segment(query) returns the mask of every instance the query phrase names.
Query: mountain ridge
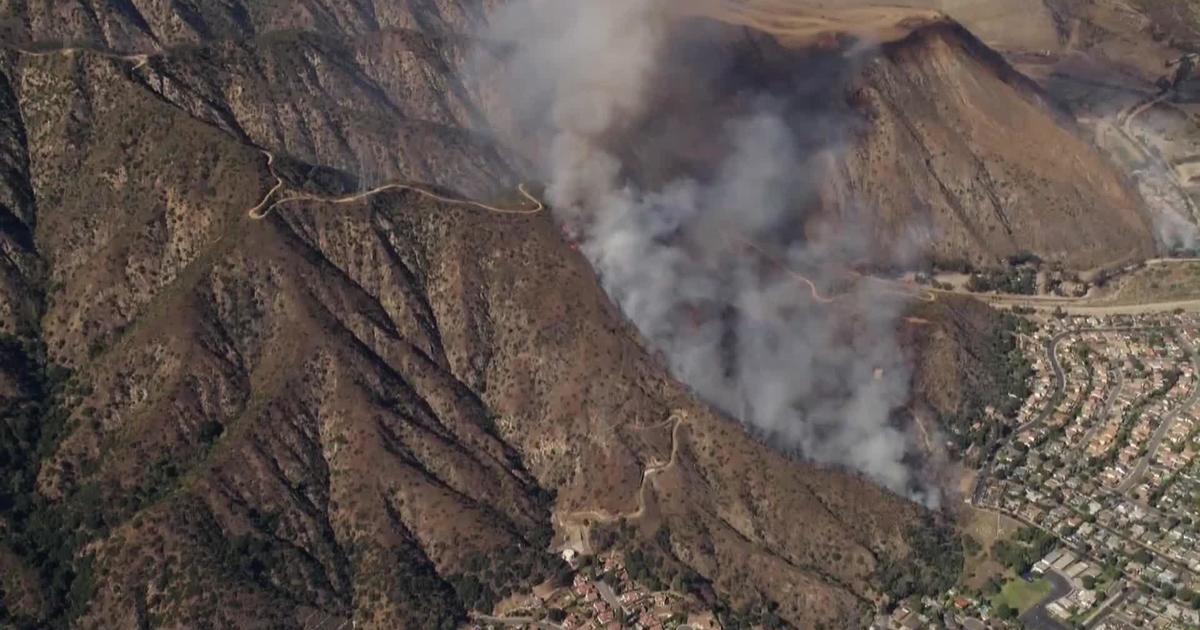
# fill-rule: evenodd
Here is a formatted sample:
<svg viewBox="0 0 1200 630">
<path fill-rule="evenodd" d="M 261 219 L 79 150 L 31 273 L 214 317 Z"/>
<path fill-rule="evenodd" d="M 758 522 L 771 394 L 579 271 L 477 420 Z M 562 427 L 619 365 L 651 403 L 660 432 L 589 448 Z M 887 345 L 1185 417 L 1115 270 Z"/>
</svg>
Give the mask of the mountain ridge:
<svg viewBox="0 0 1200 630">
<path fill-rule="evenodd" d="M 152 50 L 121 42 L 186 44 L 135 61 L 86 52 L 36 56 L 9 51 L 1 66 L 3 174 L 0 276 L 0 394 L 3 398 L 0 567 L 20 576 L 6 620 L 25 627 L 204 626 L 300 628 L 312 619 L 372 627 L 453 627 L 471 611 L 557 572 L 562 514 L 642 512 L 629 523 L 647 540 L 665 530 L 670 552 L 736 610 L 771 603 L 795 627 L 853 627 L 877 603 L 953 579 L 954 557 L 929 542 L 948 535 L 941 518 L 856 476 L 784 457 L 677 383 L 602 289 L 592 268 L 549 215 L 502 216 L 396 189 L 338 205 L 307 198 L 278 207 L 256 222 L 247 214 L 282 177 L 288 189 L 335 197 L 398 180 L 417 182 L 483 203 L 503 205 L 529 161 L 480 126 L 498 117 L 496 95 L 465 78 L 469 54 L 451 31 L 464 31 L 483 4 L 447 2 L 354 3 L 304 34 L 323 2 L 305 3 L 296 22 L 271 34 L 247 30 L 263 13 L 222 27 L 147 2 L 134 14 L 95 3 L 29 3 L 28 30 L 68 40 L 91 34 L 120 50 Z M 362 35 L 357 28 L 389 20 L 405 28 Z M 77 17 L 59 23 L 45 17 L 56 7 Z M 687 418 L 665 435 L 661 427 L 674 416 Z"/>
</svg>

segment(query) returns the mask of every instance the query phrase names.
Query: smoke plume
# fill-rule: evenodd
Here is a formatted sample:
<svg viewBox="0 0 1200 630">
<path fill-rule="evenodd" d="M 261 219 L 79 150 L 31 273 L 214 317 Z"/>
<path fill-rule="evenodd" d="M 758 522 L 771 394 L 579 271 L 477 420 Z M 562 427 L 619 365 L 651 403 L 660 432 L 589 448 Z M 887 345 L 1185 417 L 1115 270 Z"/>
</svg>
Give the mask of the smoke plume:
<svg viewBox="0 0 1200 630">
<path fill-rule="evenodd" d="M 517 0 L 498 13 L 490 35 L 509 50 L 505 90 L 537 162 L 548 185 L 547 196 L 560 221 L 576 235 L 610 295 L 679 378 L 702 397 L 778 445 L 818 462 L 848 467 L 897 492 L 933 505 L 937 493 L 922 490 L 912 467 L 910 438 L 890 420 L 908 397 L 910 373 L 894 335 L 902 304 L 897 297 L 857 288 L 845 281 L 848 264 L 865 253 L 865 239 L 846 220 L 821 225 L 813 211 L 836 179 L 836 158 L 856 120 L 840 106 L 839 83 L 857 62 L 843 53 L 819 55 L 789 71 L 767 73 L 765 58 L 777 53 L 767 41 L 748 42 L 746 31 L 695 21 L 681 23 L 654 0 Z M 837 292 L 843 296 L 831 305 L 824 294 Z"/>
<path fill-rule="evenodd" d="M 1139 192 L 1151 211 L 1156 237 L 1161 249 L 1166 252 L 1181 250 L 1196 250 L 1200 230 L 1192 213 L 1193 203 L 1188 197 L 1188 192 L 1176 182 L 1174 174 L 1168 172 L 1166 167 L 1151 163 L 1134 171 L 1133 176 L 1137 184 Z"/>
</svg>

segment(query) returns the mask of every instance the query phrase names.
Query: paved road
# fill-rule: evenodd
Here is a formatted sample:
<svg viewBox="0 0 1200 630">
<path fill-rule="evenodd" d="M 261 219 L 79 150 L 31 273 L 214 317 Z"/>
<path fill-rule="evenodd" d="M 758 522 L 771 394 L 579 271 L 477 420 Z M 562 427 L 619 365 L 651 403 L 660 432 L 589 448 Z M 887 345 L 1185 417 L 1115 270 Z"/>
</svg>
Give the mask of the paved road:
<svg viewBox="0 0 1200 630">
<path fill-rule="evenodd" d="M 1055 410 L 1061 401 L 1061 397 L 1065 395 L 1066 375 L 1058 358 L 1058 348 L 1062 341 L 1072 335 L 1077 334 L 1076 331 L 1066 331 L 1054 336 L 1045 346 L 1048 358 L 1055 376 L 1055 391 L 1045 409 L 1032 420 L 1014 430 L 1014 435 L 1045 422 Z"/>
<path fill-rule="evenodd" d="M 1175 330 L 1170 326 L 1115 326 L 1117 327 L 1077 328 L 1061 332 L 1050 339 L 1045 346 L 1050 363 L 1055 375 L 1055 391 L 1046 407 L 1035 418 L 1019 427 L 1010 434 L 1010 441 L 1015 440 L 1020 433 L 1044 422 L 1056 409 L 1061 396 L 1065 394 L 1066 376 L 1058 359 L 1058 348 L 1061 342 L 1069 336 L 1094 332 L 1136 332 L 1154 330 Z M 980 505 L 993 462 L 990 458 L 984 465 L 977 478 L 971 500 L 972 505 Z"/>
<path fill-rule="evenodd" d="M 622 605 L 612 589 L 607 583 L 602 580 L 597 580 L 597 589 L 604 600 L 617 612 L 622 612 L 624 609 Z"/>
<path fill-rule="evenodd" d="M 1187 564 L 1171 556 L 1164 550 L 1151 545 L 1138 538 L 1131 537 L 1128 532 L 1118 530 L 1095 522 L 1093 526 L 1108 533 L 1116 536 L 1135 546 L 1145 549 L 1161 561 L 1169 565 L 1182 574 L 1187 574 L 1195 578 L 1200 578 L 1200 573 L 1195 571 Z M 1072 508 L 1080 517 L 1086 517 L 1086 512 L 1077 508 Z M 1149 505 L 1152 513 L 1157 513 L 1160 517 L 1163 513 Z M 1100 491 L 1115 495 L 1114 491 L 1103 490 Z M 1141 582 L 1131 576 L 1127 575 L 1131 580 Z"/>
<path fill-rule="evenodd" d="M 1064 312 L 1075 315 L 1095 316 L 1112 315 L 1132 315 L 1152 313 L 1164 313 L 1180 309 L 1191 312 L 1200 310 L 1200 299 L 1184 299 L 1124 304 L 1119 303 L 1105 302 L 1105 298 L 1087 296 L 1078 298 L 1071 298 L 1052 296 L 974 293 L 964 290 L 943 290 L 929 289 L 935 296 L 948 295 L 966 295 L 995 306 L 1019 306 L 1045 311 L 1061 308 Z"/>
<path fill-rule="evenodd" d="M 1090 550 L 1085 549 L 1061 536 L 1041 523 L 1032 522 L 1019 515 L 1000 508 L 992 507 L 983 507 L 985 511 L 1002 514 L 1015 520 L 1028 527 L 1040 530 L 1056 538 L 1061 545 L 1073 551 L 1080 558 L 1086 559 L 1095 564 L 1099 565 L 1104 563 L 1092 555 Z M 1149 551 L 1181 572 L 1197 576 L 1188 566 L 1178 562 L 1155 549 L 1144 544 L 1138 540 L 1128 538 L 1126 534 L 1113 530 L 1102 525 L 1096 524 L 1098 528 L 1110 533 Z M 1150 588 L 1157 585 L 1150 585 L 1131 575 L 1125 573 L 1125 578 L 1131 585 L 1127 592 L 1135 590 L 1132 585 L 1140 585 Z M 1109 613 L 1106 612 L 1091 621 L 1097 622 Z M 1075 510 L 1081 516 L 1083 511 Z"/>
<path fill-rule="evenodd" d="M 1195 204 L 1188 192 L 1189 184 L 1183 180 L 1178 171 L 1161 154 L 1131 130 L 1133 123 L 1137 117 L 1166 101 L 1174 94 L 1175 90 L 1168 90 L 1131 109 L 1118 129 L 1126 139 L 1138 146 L 1148 162 L 1157 167 L 1158 172 L 1165 174 L 1184 201 L 1192 218 L 1197 218 L 1198 214 Z"/>
<path fill-rule="evenodd" d="M 992 507 L 984 507 L 983 510 L 993 513 L 998 513 L 1017 521 L 1027 527 L 1039 530 L 1056 538 L 1062 546 L 1074 552 L 1078 558 L 1085 559 L 1097 565 L 1105 564 L 1101 560 L 1094 556 L 1091 551 L 1080 546 L 1075 543 L 1064 538 L 1052 530 L 1045 527 L 1043 523 L 1032 522 L 1019 515 L 1000 508 Z M 1120 532 L 1096 524 L 1097 527 L 1107 532 L 1118 536 L 1157 555 L 1177 568 L 1182 572 L 1191 573 L 1190 569 L 1185 565 L 1180 564 L 1154 549 L 1143 544 L 1136 540 L 1130 539 Z M 1132 584 L 1145 584 L 1145 583 L 1125 573 L 1126 579 Z M 1083 511 L 1075 510 L 1077 514 L 1083 515 Z"/>
<path fill-rule="evenodd" d="M 1177 310 L 1181 310 L 1185 312 L 1200 312 L 1200 300 L 1191 299 L 1189 300 L 1177 300 L 1162 302 L 1148 302 L 1139 304 L 1117 305 L 1099 305 L 1064 307 L 1064 311 L 1073 315 L 1097 316 L 1112 315 L 1134 315 L 1152 313 L 1165 313 Z"/>
<path fill-rule="evenodd" d="M 1195 405 L 1200 399 L 1200 383 L 1193 381 L 1193 390 L 1187 398 L 1179 405 L 1165 414 L 1161 419 L 1159 424 L 1150 441 L 1147 452 L 1127 478 L 1115 489 L 1117 493 L 1126 494 L 1140 482 L 1146 471 L 1153 457 L 1159 448 L 1168 431 L 1177 417 Z M 1200 360 L 1190 347 L 1183 345 L 1184 350 L 1191 355 L 1194 373 L 1200 379 Z"/>
<path fill-rule="evenodd" d="M 1058 599 L 1071 593 L 1074 589 L 1066 578 L 1054 571 L 1048 571 L 1045 576 L 1052 584 L 1052 591 L 1036 605 L 1018 618 L 1027 630 L 1069 630 L 1066 626 L 1055 620 L 1046 609 L 1047 606 Z"/>
<path fill-rule="evenodd" d="M 1055 410 L 1061 397 L 1065 394 L 1066 377 L 1057 356 L 1058 348 L 1063 339 L 1078 331 L 1065 331 L 1053 337 L 1044 345 L 1052 368 L 1055 374 L 1055 392 L 1050 398 L 1045 408 L 1035 418 L 1020 426 L 1010 434 L 1010 441 L 1025 430 L 1043 423 Z M 986 461 L 977 478 L 971 501 L 972 505 L 979 505 L 986 486 L 986 482 L 995 458 Z"/>
</svg>

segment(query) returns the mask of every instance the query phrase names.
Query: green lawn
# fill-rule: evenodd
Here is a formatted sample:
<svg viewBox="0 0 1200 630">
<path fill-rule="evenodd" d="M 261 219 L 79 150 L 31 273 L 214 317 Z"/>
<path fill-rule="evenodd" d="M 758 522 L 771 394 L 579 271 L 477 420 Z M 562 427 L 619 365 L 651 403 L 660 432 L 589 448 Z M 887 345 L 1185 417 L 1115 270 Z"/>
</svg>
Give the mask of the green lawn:
<svg viewBox="0 0 1200 630">
<path fill-rule="evenodd" d="M 1022 614 L 1039 602 L 1051 592 L 1053 588 L 1052 584 L 1044 578 L 1038 579 L 1031 583 L 1017 577 L 1005 584 L 1001 591 L 992 601 L 994 606 L 1004 602 Z"/>
</svg>

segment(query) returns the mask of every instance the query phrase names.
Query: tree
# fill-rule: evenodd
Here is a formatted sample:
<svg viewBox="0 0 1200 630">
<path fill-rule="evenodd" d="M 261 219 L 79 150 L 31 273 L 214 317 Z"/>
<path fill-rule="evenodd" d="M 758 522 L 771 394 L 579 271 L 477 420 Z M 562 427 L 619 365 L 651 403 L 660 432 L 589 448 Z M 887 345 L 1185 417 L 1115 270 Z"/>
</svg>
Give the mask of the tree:
<svg viewBox="0 0 1200 630">
<path fill-rule="evenodd" d="M 206 444 L 215 441 L 224 432 L 224 428 L 220 423 L 213 421 L 208 421 L 201 424 L 199 432 L 201 440 Z"/>
<path fill-rule="evenodd" d="M 963 534 L 963 545 L 964 551 L 967 555 L 972 556 L 978 554 L 982 549 L 981 544 L 973 537 L 969 534 Z"/>
<path fill-rule="evenodd" d="M 1010 620 L 1016 618 L 1018 611 L 1005 602 L 1001 602 L 995 609 L 995 613 L 998 618 L 1004 620 Z"/>
<path fill-rule="evenodd" d="M 998 578 L 993 577 L 983 586 L 982 592 L 984 595 L 990 597 L 1000 593 L 1002 585 Z"/>
</svg>

